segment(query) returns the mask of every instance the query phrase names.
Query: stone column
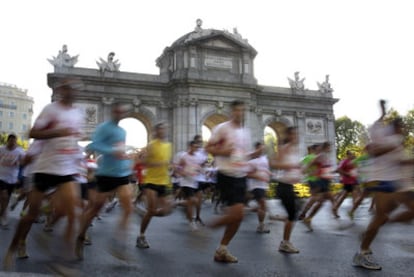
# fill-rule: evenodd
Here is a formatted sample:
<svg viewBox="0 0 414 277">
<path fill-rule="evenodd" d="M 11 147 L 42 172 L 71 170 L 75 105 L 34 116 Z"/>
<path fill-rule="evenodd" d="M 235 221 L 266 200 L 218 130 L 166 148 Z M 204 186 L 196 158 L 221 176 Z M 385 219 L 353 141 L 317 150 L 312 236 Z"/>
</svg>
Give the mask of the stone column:
<svg viewBox="0 0 414 277">
<path fill-rule="evenodd" d="M 102 115 L 101 119 L 103 119 L 99 122 L 103 122 L 111 119 L 111 106 L 114 102 L 115 99 L 112 97 L 102 97 L 102 105 L 103 103 Z"/>
<path fill-rule="evenodd" d="M 297 112 L 296 117 L 297 124 L 297 128 L 299 139 L 299 154 L 303 156 L 307 154 L 307 149 L 305 140 L 306 134 L 305 117 L 304 112 Z"/>
<path fill-rule="evenodd" d="M 332 160 L 335 164 L 337 163 L 336 154 L 336 147 L 335 142 L 336 138 L 335 133 L 335 129 L 334 118 L 333 114 L 327 114 L 327 120 L 326 118 L 327 126 L 327 134 L 328 140 L 331 144 L 331 162 Z"/>
</svg>

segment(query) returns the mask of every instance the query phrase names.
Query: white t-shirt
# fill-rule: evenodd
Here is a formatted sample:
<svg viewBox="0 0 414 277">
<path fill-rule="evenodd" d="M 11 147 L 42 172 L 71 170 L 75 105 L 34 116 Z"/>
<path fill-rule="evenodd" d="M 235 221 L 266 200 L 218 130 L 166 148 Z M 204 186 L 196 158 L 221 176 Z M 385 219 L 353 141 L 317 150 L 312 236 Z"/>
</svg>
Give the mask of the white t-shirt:
<svg viewBox="0 0 414 277">
<path fill-rule="evenodd" d="M 371 127 L 370 132 L 372 143 L 383 146 L 391 147 L 395 147 L 395 149 L 377 157 L 373 157 L 367 166 L 364 170 L 366 175 L 366 181 L 393 181 L 400 180 L 402 172 L 401 173 L 402 168 L 400 161 L 404 159 L 403 136 L 399 134 L 392 134 L 392 130 L 390 126 L 385 126 L 381 124 L 377 123 Z"/>
<path fill-rule="evenodd" d="M 16 184 L 18 180 L 18 176 L 20 163 L 21 159 L 23 158 L 25 154 L 23 149 L 18 146 L 12 150 L 9 150 L 5 145 L 0 148 L 0 180 L 9 184 Z"/>
<path fill-rule="evenodd" d="M 43 142 L 40 140 L 35 140 L 29 147 L 26 153 L 26 155 L 32 156 L 32 161 L 24 167 L 22 175 L 25 177 L 30 177 L 28 176 L 32 175 L 34 166 L 38 158 L 38 157 L 42 150 Z"/>
<path fill-rule="evenodd" d="M 289 184 L 294 184 L 302 181 L 303 177 L 302 170 L 299 168 L 295 168 L 293 169 L 289 169 L 279 170 L 277 178 L 278 181 Z M 302 160 L 297 147 L 292 147 L 289 152 L 287 152 L 285 156 L 283 158 L 283 163 L 291 165 L 300 165 Z"/>
<path fill-rule="evenodd" d="M 248 154 L 251 147 L 251 143 L 250 132 L 245 127 L 237 128 L 231 121 L 227 121 L 216 126 L 213 130 L 211 135 L 210 142 L 219 144 L 225 147 L 233 147 L 234 151 L 230 157 L 222 156 L 216 156 L 215 159 L 218 171 L 229 176 L 238 178 L 245 177 L 249 171 L 248 158 Z"/>
<path fill-rule="evenodd" d="M 263 177 L 269 177 L 270 172 L 269 169 L 269 163 L 268 158 L 264 155 L 260 156 L 260 157 L 253 159 L 248 162 L 255 171 L 256 169 L 256 174 L 263 175 Z M 248 190 L 250 191 L 256 189 L 263 189 L 267 190 L 269 187 L 269 182 L 267 182 L 253 178 L 249 178 L 248 181 Z"/>
<path fill-rule="evenodd" d="M 205 148 L 200 148 L 199 150 L 195 152 L 198 162 L 199 165 L 203 167 L 203 164 L 207 161 L 208 157 L 208 153 L 203 149 Z M 196 176 L 196 180 L 199 182 L 207 182 L 206 174 L 204 170 L 201 170 L 199 174 Z"/>
<path fill-rule="evenodd" d="M 79 135 L 70 135 L 72 136 L 61 137 L 42 140 L 43 142 L 43 148 L 34 167 L 33 173 L 43 173 L 56 175 L 60 176 L 78 174 L 78 165 L 80 154 L 80 148 L 77 143 L 79 139 Z M 34 123 L 34 128 L 38 129 L 71 128 L 75 132 L 81 133 L 81 129 L 84 118 L 80 110 L 75 107 L 65 107 L 57 102 L 53 102 L 45 107 Z"/>
<path fill-rule="evenodd" d="M 183 164 L 182 172 L 183 170 L 184 174 L 184 175 L 181 180 L 180 185 L 182 187 L 190 187 L 196 189 L 198 188 L 198 182 L 196 178 L 200 172 L 201 168 L 199 164 L 199 157 L 195 154 L 191 155 L 187 152 L 188 153 L 184 153 L 181 157 L 180 164 Z"/>
</svg>

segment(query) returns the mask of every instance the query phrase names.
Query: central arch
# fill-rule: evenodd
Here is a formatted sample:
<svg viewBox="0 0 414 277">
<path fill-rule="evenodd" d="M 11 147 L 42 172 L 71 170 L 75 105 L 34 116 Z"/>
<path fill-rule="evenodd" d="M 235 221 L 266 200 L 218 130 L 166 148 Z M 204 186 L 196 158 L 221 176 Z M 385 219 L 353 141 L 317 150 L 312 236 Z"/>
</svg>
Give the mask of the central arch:
<svg viewBox="0 0 414 277">
<path fill-rule="evenodd" d="M 203 120 L 202 125 L 202 133 L 203 141 L 207 141 L 210 138 L 211 132 L 215 126 L 229 120 L 229 118 L 227 115 L 216 113 L 214 113 L 209 115 Z"/>
</svg>

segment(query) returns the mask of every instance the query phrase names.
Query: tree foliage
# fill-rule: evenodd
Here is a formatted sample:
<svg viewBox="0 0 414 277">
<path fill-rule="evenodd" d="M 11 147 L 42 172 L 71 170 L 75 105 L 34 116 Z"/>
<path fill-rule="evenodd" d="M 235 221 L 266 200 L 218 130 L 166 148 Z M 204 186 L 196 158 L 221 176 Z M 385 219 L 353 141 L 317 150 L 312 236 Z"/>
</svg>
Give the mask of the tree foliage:
<svg viewBox="0 0 414 277">
<path fill-rule="evenodd" d="M 347 150 L 353 151 L 357 156 L 362 153 L 364 146 L 367 141 L 368 137 L 368 133 L 366 128 L 363 124 L 358 121 L 354 121 L 347 117 L 346 115 L 335 120 L 335 128 L 336 138 L 335 142 L 337 151 L 337 159 L 342 160 L 345 156 Z"/>
<path fill-rule="evenodd" d="M 411 152 L 414 150 L 414 109 L 407 112 L 406 116 L 401 116 L 396 110 L 392 109 L 387 113 L 385 119 L 388 123 L 389 122 L 398 117 L 402 118 L 404 125 L 405 136 L 404 140 L 404 144 L 405 148 Z"/>
</svg>

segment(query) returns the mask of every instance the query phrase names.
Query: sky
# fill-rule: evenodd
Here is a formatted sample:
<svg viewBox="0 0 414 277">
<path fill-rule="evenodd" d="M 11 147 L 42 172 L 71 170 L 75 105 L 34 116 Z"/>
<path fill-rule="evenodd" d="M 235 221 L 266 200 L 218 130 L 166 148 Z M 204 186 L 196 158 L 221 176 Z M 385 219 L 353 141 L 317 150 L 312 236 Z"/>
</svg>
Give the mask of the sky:
<svg viewBox="0 0 414 277">
<path fill-rule="evenodd" d="M 325 74 L 329 74 L 334 97 L 341 100 L 333 106 L 336 118 L 345 115 L 366 125 L 375 120 L 379 116 L 378 99 L 386 99 L 391 107 L 403 114 L 414 107 L 414 94 L 408 80 L 412 79 L 414 63 L 413 15 L 414 2 L 409 0 L 291 0 L 287 1 L 275 0 L 248 1 L 244 0 L 211 0 L 202 2 L 187 0 L 153 0 L 149 1 L 119 0 L 115 1 L 75 0 L 70 1 L 52 0 L 15 0 L 11 1 L 0 1 L 0 49 L 2 56 L 0 63 L 0 82 L 10 83 L 27 90 L 35 101 L 34 109 L 35 115 L 50 101 L 51 91 L 47 86 L 47 73 L 54 71 L 47 59 L 57 55 L 63 44 L 67 44 L 70 55 L 79 55 L 78 67 L 97 68 L 96 61 L 101 57 L 105 59 L 109 52 L 114 51 L 121 64 L 121 71 L 155 74 L 159 73 L 154 61 L 161 55 L 163 50 L 181 36 L 194 30 L 196 18 L 203 19 L 203 28 L 224 29 L 231 31 L 237 26 L 238 31 L 258 52 L 255 61 L 255 76 L 261 85 L 289 87 L 287 77 L 293 78 L 293 72 L 299 71 L 307 89 L 317 89 L 316 82 L 323 82 Z"/>
</svg>

